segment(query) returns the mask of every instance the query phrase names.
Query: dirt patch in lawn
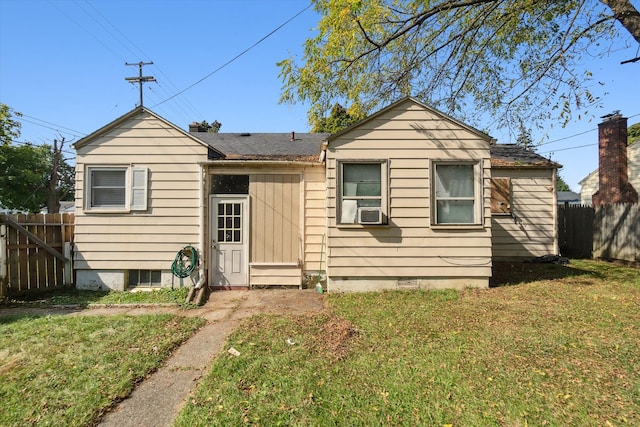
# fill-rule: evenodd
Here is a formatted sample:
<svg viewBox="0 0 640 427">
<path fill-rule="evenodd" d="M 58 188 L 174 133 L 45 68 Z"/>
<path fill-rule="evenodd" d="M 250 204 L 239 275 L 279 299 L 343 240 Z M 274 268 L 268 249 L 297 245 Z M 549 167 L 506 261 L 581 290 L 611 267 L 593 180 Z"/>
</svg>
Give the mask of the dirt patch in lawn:
<svg viewBox="0 0 640 427">
<path fill-rule="evenodd" d="M 348 320 L 331 314 L 321 326 L 319 333 L 313 336 L 312 350 L 317 353 L 324 355 L 325 357 L 334 361 L 338 361 L 343 359 L 348 355 L 350 347 L 351 341 L 358 336 L 358 331 L 355 325 Z"/>
</svg>

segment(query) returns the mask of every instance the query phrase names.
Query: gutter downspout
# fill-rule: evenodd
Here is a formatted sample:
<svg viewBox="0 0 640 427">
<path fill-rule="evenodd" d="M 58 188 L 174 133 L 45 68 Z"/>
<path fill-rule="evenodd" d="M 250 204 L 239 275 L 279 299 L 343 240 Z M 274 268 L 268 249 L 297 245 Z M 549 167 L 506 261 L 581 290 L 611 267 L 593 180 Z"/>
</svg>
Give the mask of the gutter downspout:
<svg viewBox="0 0 640 427">
<path fill-rule="evenodd" d="M 206 259 L 204 255 L 208 252 L 204 250 L 205 246 L 205 212 L 204 189 L 207 180 L 206 176 L 205 166 L 201 164 L 200 166 L 201 182 L 199 189 L 199 222 L 198 226 L 199 232 L 199 257 L 200 261 L 199 270 L 199 279 L 195 286 L 195 289 L 200 289 L 204 284 L 206 280 Z"/>
<path fill-rule="evenodd" d="M 205 264 L 206 260 L 204 255 L 209 252 L 204 250 L 205 246 L 205 231 L 204 227 L 205 221 L 205 213 L 204 188 L 206 184 L 205 164 L 200 164 L 200 177 L 201 175 L 199 191 L 199 218 L 198 222 L 199 244 L 199 249 L 196 249 L 198 253 L 199 267 L 199 277 L 198 281 L 189 291 L 184 303 L 189 304 L 193 299 L 196 305 L 201 305 L 205 293 L 207 289 L 205 285 L 206 279 L 206 271 Z"/>
</svg>

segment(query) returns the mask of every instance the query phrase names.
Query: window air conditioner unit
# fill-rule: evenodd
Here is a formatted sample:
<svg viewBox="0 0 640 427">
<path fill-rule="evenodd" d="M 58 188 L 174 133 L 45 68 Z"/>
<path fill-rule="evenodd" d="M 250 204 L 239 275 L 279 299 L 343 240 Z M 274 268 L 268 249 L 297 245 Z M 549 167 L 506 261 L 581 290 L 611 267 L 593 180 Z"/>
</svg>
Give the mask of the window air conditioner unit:
<svg viewBox="0 0 640 427">
<path fill-rule="evenodd" d="M 358 208 L 358 223 L 363 225 L 372 224 L 382 224 L 382 209 L 379 207 L 368 207 L 364 208 Z"/>
</svg>

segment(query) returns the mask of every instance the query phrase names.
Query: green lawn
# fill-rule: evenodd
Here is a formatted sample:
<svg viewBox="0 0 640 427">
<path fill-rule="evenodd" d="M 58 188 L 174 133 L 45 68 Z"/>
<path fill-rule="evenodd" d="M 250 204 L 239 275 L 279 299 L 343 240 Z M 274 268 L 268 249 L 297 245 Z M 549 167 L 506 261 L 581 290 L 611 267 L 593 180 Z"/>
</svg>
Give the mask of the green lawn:
<svg viewBox="0 0 640 427">
<path fill-rule="evenodd" d="M 51 291 L 36 292 L 31 294 L 27 293 L 21 296 L 0 300 L 0 308 L 19 307 L 45 307 L 57 305 L 75 305 L 86 306 L 98 304 L 116 305 L 121 304 L 174 304 L 188 308 L 184 303 L 189 289 L 185 287 L 176 289 L 162 288 L 150 291 L 139 291 L 135 292 L 127 291 L 122 292 L 112 291 L 92 291 L 73 289 L 59 289 Z"/>
<path fill-rule="evenodd" d="M 497 276 L 499 286 L 488 290 L 387 292 L 362 294 L 327 294 L 328 308 L 321 314 L 294 317 L 260 316 L 249 319 L 227 340 L 241 355 L 221 353 L 176 422 L 178 426 L 229 426 L 233 425 L 290 426 L 603 426 L 640 425 L 640 270 L 604 262 L 574 261 L 570 266 L 518 264 Z M 536 281 L 528 277 L 544 277 Z"/>
<path fill-rule="evenodd" d="M 129 394 L 137 382 L 156 369 L 175 347 L 188 338 L 204 321 L 198 318 L 186 318 L 167 315 L 150 316 L 120 316 L 107 317 L 87 316 L 48 316 L 44 317 L 12 316 L 0 317 L 0 426 L 83 426 L 92 425 L 106 409 Z"/>
</svg>

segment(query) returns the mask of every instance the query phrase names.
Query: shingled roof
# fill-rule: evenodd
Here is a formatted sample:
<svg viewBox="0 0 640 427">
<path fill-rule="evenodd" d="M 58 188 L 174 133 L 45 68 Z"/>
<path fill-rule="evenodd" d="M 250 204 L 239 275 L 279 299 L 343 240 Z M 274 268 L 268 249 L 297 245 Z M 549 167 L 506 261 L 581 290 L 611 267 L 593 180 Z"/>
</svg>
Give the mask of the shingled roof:
<svg viewBox="0 0 640 427">
<path fill-rule="evenodd" d="M 546 158 L 538 154 L 531 150 L 526 149 L 516 144 L 495 144 L 490 146 L 491 164 L 492 167 L 516 167 L 539 168 L 560 168 L 561 165 Z"/>
<path fill-rule="evenodd" d="M 203 141 L 216 150 L 224 154 L 224 159 L 231 160 L 277 160 L 300 161 L 319 161 L 322 144 L 330 134 L 323 133 L 223 133 L 189 132 L 194 136 Z"/>
<path fill-rule="evenodd" d="M 315 162 L 319 161 L 322 144 L 331 135 L 327 133 L 223 133 L 191 132 L 189 133 L 224 155 L 224 160 L 275 160 Z M 495 144 L 490 146 L 491 162 L 492 167 L 560 168 L 561 165 L 516 144 Z"/>
</svg>

